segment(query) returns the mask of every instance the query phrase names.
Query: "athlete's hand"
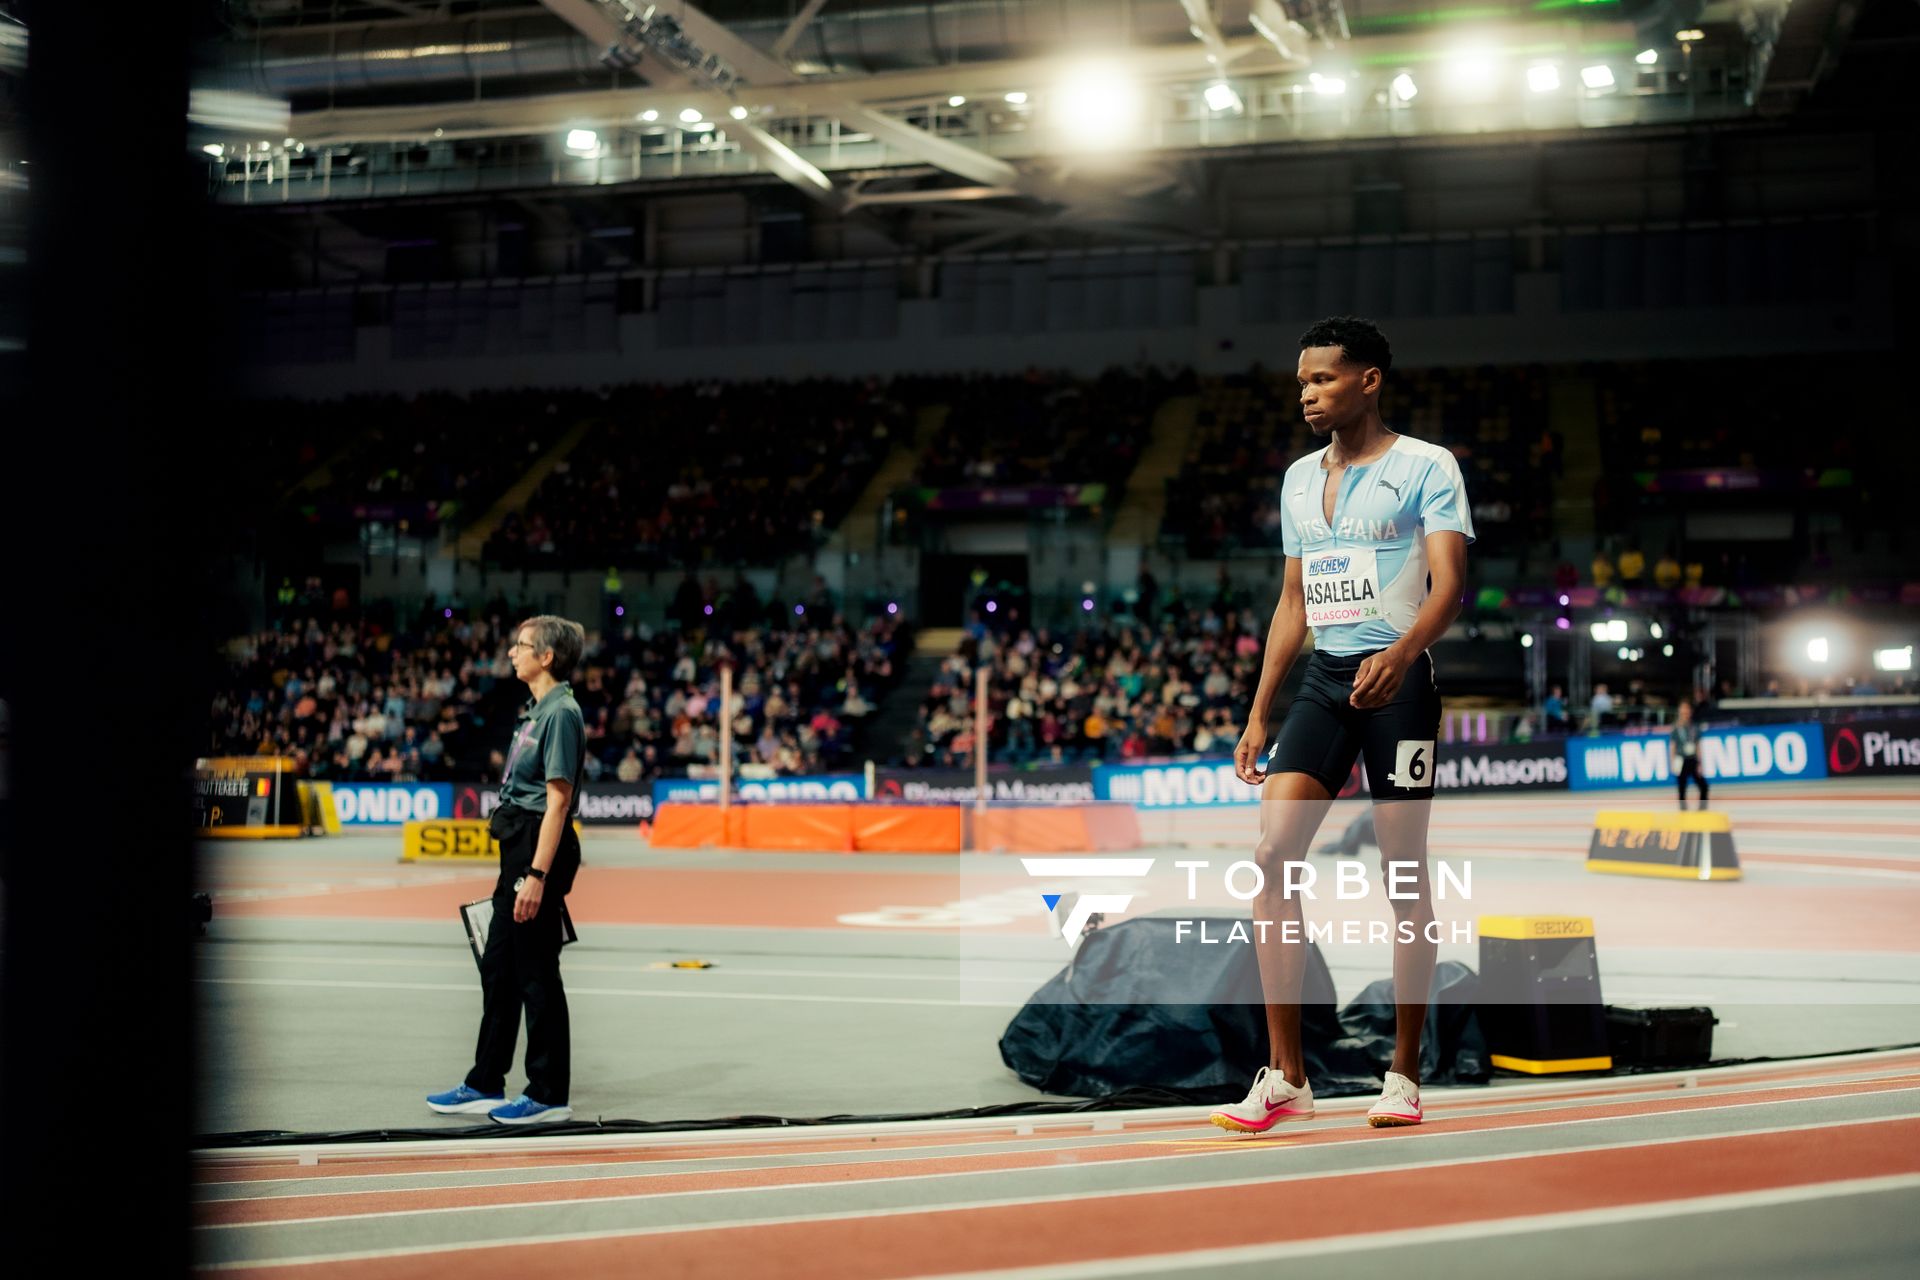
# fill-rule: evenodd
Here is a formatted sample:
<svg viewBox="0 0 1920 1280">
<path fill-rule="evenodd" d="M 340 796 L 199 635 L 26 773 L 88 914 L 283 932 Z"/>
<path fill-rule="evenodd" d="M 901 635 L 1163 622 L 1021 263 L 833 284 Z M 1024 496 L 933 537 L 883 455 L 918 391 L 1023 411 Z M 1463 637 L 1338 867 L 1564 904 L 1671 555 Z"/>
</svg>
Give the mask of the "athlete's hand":
<svg viewBox="0 0 1920 1280">
<path fill-rule="evenodd" d="M 1365 658 L 1356 674 L 1350 700 L 1352 706 L 1363 709 L 1383 706 L 1390 702 L 1401 686 L 1410 665 L 1408 656 L 1391 647 Z"/>
<path fill-rule="evenodd" d="M 1267 745 L 1267 731 L 1264 725 L 1250 722 L 1236 748 L 1234 757 L 1236 775 L 1248 785 L 1259 786 L 1267 775 L 1257 766 Z"/>
</svg>

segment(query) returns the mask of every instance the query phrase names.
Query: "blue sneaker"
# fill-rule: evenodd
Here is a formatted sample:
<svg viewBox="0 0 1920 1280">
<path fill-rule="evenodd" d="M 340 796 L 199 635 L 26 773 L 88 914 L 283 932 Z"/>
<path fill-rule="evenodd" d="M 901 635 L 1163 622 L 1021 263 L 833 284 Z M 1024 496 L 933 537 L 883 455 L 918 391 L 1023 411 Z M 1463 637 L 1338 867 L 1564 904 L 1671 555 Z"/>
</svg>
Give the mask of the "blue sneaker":
<svg viewBox="0 0 1920 1280">
<path fill-rule="evenodd" d="M 426 1100 L 430 1109 L 439 1114 L 460 1114 L 488 1112 L 500 1106 L 505 1100 L 505 1093 L 490 1095 L 483 1094 L 467 1086 L 464 1082 L 454 1089 L 428 1096 Z"/>
<path fill-rule="evenodd" d="M 534 1100 L 523 1094 L 510 1103 L 496 1107 L 488 1112 L 489 1118 L 496 1123 L 519 1125 L 559 1121 L 569 1119 L 573 1111 L 569 1104 L 545 1104 Z"/>
</svg>

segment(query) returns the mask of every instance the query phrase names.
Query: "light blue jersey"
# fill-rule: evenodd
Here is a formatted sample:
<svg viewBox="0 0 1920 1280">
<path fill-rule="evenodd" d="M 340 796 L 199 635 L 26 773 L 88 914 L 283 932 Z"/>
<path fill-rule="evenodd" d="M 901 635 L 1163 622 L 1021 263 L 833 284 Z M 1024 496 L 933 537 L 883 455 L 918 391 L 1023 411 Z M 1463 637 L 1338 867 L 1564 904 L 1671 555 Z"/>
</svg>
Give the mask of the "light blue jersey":
<svg viewBox="0 0 1920 1280">
<path fill-rule="evenodd" d="M 1301 559 L 1309 625 L 1314 627 L 1315 648 L 1332 655 L 1351 655 L 1387 648 L 1408 632 L 1429 592 L 1425 534 L 1437 531 L 1460 531 L 1470 544 L 1474 537 L 1464 480 L 1455 457 L 1443 447 L 1397 435 L 1387 453 L 1369 464 L 1348 467 L 1342 475 L 1331 526 L 1324 518 L 1327 472 L 1321 468 L 1325 447 L 1289 466 L 1282 487 L 1282 526 L 1284 554 Z"/>
</svg>

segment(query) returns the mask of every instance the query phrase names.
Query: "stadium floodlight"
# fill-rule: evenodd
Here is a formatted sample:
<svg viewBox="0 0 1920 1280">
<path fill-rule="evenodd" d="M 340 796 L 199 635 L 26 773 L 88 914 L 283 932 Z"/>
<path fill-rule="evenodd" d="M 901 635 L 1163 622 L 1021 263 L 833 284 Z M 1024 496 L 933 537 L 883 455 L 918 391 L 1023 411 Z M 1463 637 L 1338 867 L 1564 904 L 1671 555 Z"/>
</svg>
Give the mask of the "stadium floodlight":
<svg viewBox="0 0 1920 1280">
<path fill-rule="evenodd" d="M 1240 97 L 1230 85 L 1224 81 L 1217 81 L 1207 86 L 1204 92 L 1204 98 L 1209 109 L 1215 112 L 1239 111 L 1243 105 Z"/>
<path fill-rule="evenodd" d="M 1609 638 L 1609 624 L 1604 621 L 1597 621 L 1590 624 L 1590 636 L 1596 642 L 1606 642 Z"/>
<path fill-rule="evenodd" d="M 1687 43 L 1697 42 L 1704 39 L 1704 32 L 1696 28 L 1687 28 L 1675 33 L 1675 40 Z"/>
<path fill-rule="evenodd" d="M 898 613 L 898 606 L 897 602 L 889 602 L 886 607 L 886 612 L 890 615 L 894 615 Z"/>
<path fill-rule="evenodd" d="M 1626 621 L 1621 618 L 1590 623 L 1590 633 L 1593 641 L 1618 644 L 1628 639 L 1628 627 Z"/>
<path fill-rule="evenodd" d="M 1829 638 L 1822 636 L 1817 636 L 1807 640 L 1806 653 L 1809 660 L 1815 663 L 1825 663 L 1829 661 L 1830 653 Z"/>
<path fill-rule="evenodd" d="M 1912 671 L 1914 648 L 1911 644 L 1903 647 L 1879 649 L 1875 651 L 1873 657 L 1874 665 L 1877 670 L 1892 672 Z"/>
<path fill-rule="evenodd" d="M 651 123 L 657 121 L 659 117 L 659 112 L 655 109 L 647 109 L 638 114 L 637 119 L 642 122 Z"/>
<path fill-rule="evenodd" d="M 1662 625 L 1656 621 L 1649 624 L 1650 636 L 1654 639 L 1662 639 L 1664 632 Z"/>
<path fill-rule="evenodd" d="M 1551 64 L 1540 64 L 1528 68 L 1526 76 L 1530 90 L 1536 93 L 1552 92 L 1560 88 L 1561 83 L 1557 67 Z"/>
<path fill-rule="evenodd" d="M 1523 648 L 1530 648 L 1534 646 L 1535 638 L 1531 632 L 1525 632 L 1520 637 L 1520 643 Z"/>
<path fill-rule="evenodd" d="M 1639 66 L 1648 67 L 1657 64 L 1659 55 L 1656 49 L 1645 49 L 1635 55 L 1635 61 Z"/>
<path fill-rule="evenodd" d="M 1583 68 L 1581 72 L 1582 81 L 1589 90 L 1600 90 L 1614 87 L 1615 78 L 1611 68 L 1603 64 L 1597 64 Z"/>
<path fill-rule="evenodd" d="M 700 122 L 702 118 L 701 114 L 696 108 L 688 107 L 680 111 L 679 118 L 682 123 L 693 124 Z"/>
<path fill-rule="evenodd" d="M 1071 71 L 1050 101 L 1055 114 L 1055 122 L 1085 147 L 1099 149 L 1115 147 L 1135 134 L 1142 107 L 1140 93 L 1121 68 L 1106 64 L 1090 64 Z"/>
<path fill-rule="evenodd" d="M 736 104 L 729 109 L 729 114 L 731 118 L 737 121 L 746 119 L 748 114 L 747 109 L 743 106 Z"/>
<path fill-rule="evenodd" d="M 210 143 L 203 146 L 202 149 L 206 154 L 214 158 L 223 158 L 225 151 L 223 145 L 218 143 Z"/>
<path fill-rule="evenodd" d="M 1631 660 L 1633 651 L 1623 645 L 1617 651 L 1617 657 L 1621 660 Z"/>
<path fill-rule="evenodd" d="M 1391 84 L 1391 90 L 1395 98 L 1402 102 L 1410 102 L 1419 92 L 1418 87 L 1410 74 L 1403 72 L 1395 77 Z"/>
<path fill-rule="evenodd" d="M 1663 656 L 1670 657 L 1674 656 L 1674 646 L 1671 644 L 1665 644 L 1662 649 Z"/>
<path fill-rule="evenodd" d="M 1460 92 L 1484 91 L 1491 87 L 1495 79 L 1499 60 L 1497 54 L 1488 47 L 1471 46 L 1454 51 L 1446 63 L 1446 77 L 1450 88 Z"/>
<path fill-rule="evenodd" d="M 967 101 L 966 96 L 957 94 L 949 97 L 948 102 L 948 107 L 957 108 L 964 105 Z"/>
<path fill-rule="evenodd" d="M 596 131 L 587 129 L 573 129 L 566 134 L 565 145 L 567 151 L 576 155 L 591 157 L 597 152 L 599 145 L 599 138 Z"/>
<path fill-rule="evenodd" d="M 1014 91 L 1006 93 L 1003 99 L 1010 105 L 1017 106 L 1026 105 L 1029 96 L 1023 91 Z"/>
<path fill-rule="evenodd" d="M 1571 620 L 1567 617 L 1563 615 L 1556 618 L 1556 627 L 1561 630 L 1570 630 L 1571 626 Z"/>
<path fill-rule="evenodd" d="M 989 614 L 997 612 L 997 602 L 991 599 L 986 602 L 985 609 Z"/>
<path fill-rule="evenodd" d="M 1310 73 L 1309 82 L 1313 92 L 1320 95 L 1327 96 L 1343 94 L 1346 89 L 1346 79 L 1339 77 L 1323 76 L 1317 73 Z"/>
</svg>

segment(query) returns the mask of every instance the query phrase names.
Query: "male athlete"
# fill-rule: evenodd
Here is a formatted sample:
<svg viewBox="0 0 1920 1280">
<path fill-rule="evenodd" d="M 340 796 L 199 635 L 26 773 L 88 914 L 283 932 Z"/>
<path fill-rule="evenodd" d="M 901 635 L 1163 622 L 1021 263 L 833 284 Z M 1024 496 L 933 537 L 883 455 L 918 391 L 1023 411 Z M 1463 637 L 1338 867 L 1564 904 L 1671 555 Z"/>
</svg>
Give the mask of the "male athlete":
<svg viewBox="0 0 1920 1280">
<path fill-rule="evenodd" d="M 1367 1115 L 1373 1126 L 1419 1124 L 1419 1043 L 1438 945 L 1426 932 L 1433 917 L 1425 857 L 1440 699 L 1428 650 L 1457 615 L 1472 527 L 1462 474 L 1451 452 L 1388 430 L 1378 404 L 1392 357 L 1387 339 L 1367 320 L 1340 316 L 1322 321 L 1303 333 L 1297 372 L 1302 410 L 1314 435 L 1330 443 L 1289 466 L 1282 487 L 1284 586 L 1270 626 L 1259 685 L 1235 761 L 1241 780 L 1264 788 L 1256 860 L 1265 876 L 1256 917 L 1275 922 L 1255 935 L 1271 1049 L 1245 1100 L 1212 1112 L 1212 1123 L 1235 1132 L 1265 1132 L 1281 1121 L 1312 1118 L 1315 1107 L 1302 1053 L 1300 997 L 1307 953 L 1300 901 L 1285 892 L 1285 863 L 1304 861 L 1316 832 L 1357 757 L 1364 756 L 1384 874 L 1389 862 L 1413 862 L 1417 900 L 1389 900 L 1396 918 L 1393 966 L 1397 1043 L 1382 1097 Z M 1268 709 L 1306 640 L 1308 626 L 1316 636 L 1306 673 L 1269 753 Z"/>
</svg>

